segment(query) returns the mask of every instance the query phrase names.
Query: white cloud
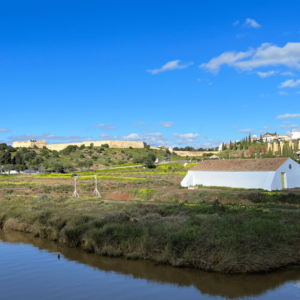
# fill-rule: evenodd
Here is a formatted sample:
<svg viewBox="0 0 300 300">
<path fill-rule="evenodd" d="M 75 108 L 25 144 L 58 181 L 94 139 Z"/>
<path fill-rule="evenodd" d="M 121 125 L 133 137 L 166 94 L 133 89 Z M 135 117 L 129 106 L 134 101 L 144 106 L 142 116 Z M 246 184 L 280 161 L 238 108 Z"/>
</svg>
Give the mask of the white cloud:
<svg viewBox="0 0 300 300">
<path fill-rule="evenodd" d="M 248 27 L 257 28 L 261 27 L 261 25 L 257 23 L 254 19 L 248 18 L 245 20 L 245 25 Z"/>
<path fill-rule="evenodd" d="M 234 125 L 232 126 L 230 127 L 232 128 L 238 128 L 238 125 Z"/>
<path fill-rule="evenodd" d="M 197 79 L 198 82 L 201 82 L 201 79 Z"/>
<path fill-rule="evenodd" d="M 281 119 L 296 118 L 300 118 L 300 114 L 283 114 L 285 115 L 280 115 L 275 118 L 277 119 Z"/>
<path fill-rule="evenodd" d="M 272 127 L 268 126 L 262 126 L 262 129 L 270 129 Z"/>
<path fill-rule="evenodd" d="M 288 95 L 288 92 L 283 91 L 279 91 L 279 95 L 283 96 Z"/>
<path fill-rule="evenodd" d="M 236 38 L 241 38 L 246 36 L 248 34 L 246 33 L 242 34 L 238 34 L 237 33 Z"/>
<path fill-rule="evenodd" d="M 300 94 L 300 91 L 299 91 L 297 92 L 296 93 L 296 94 Z"/>
<path fill-rule="evenodd" d="M 256 130 L 254 129 L 241 129 L 237 131 L 240 133 L 246 133 L 250 134 L 252 132 Z"/>
<path fill-rule="evenodd" d="M 292 122 L 284 121 L 281 123 L 286 124 L 290 124 Z"/>
<path fill-rule="evenodd" d="M 10 130 L 9 129 L 1 128 L 0 129 L 0 133 L 10 132 Z"/>
<path fill-rule="evenodd" d="M 257 72 L 257 74 L 260 78 L 264 78 L 269 77 L 276 74 L 277 73 L 279 72 L 276 71 L 270 71 L 266 72 Z"/>
<path fill-rule="evenodd" d="M 250 49 L 245 52 L 237 52 L 233 51 L 229 52 L 225 52 L 218 56 L 211 59 L 208 63 L 204 63 L 199 66 L 201 68 L 205 68 L 209 71 L 213 73 L 218 73 L 222 65 L 226 65 L 230 67 L 233 67 L 241 71 L 247 71 L 257 68 L 262 67 L 275 66 L 282 65 L 287 67 L 296 69 L 300 69 L 300 43 L 287 43 L 285 46 L 281 47 L 276 46 L 269 43 L 262 43 L 261 46 L 255 49 Z"/>
<path fill-rule="evenodd" d="M 102 130 L 113 130 L 117 128 L 115 126 L 111 124 L 106 124 L 108 125 L 104 124 L 97 124 L 99 125 L 94 125 L 89 128 L 98 128 Z"/>
<path fill-rule="evenodd" d="M 282 129 L 287 128 L 297 128 L 300 126 L 296 125 L 283 125 L 285 124 L 281 125 L 277 126 L 277 127 Z"/>
<path fill-rule="evenodd" d="M 240 23 L 238 19 L 237 21 L 233 22 L 232 25 L 235 26 L 239 24 Z"/>
<path fill-rule="evenodd" d="M 171 61 L 167 63 L 159 69 L 148 70 L 146 71 L 152 74 L 152 75 L 157 74 L 161 72 L 170 71 L 168 70 L 182 69 L 186 68 L 194 63 L 192 62 L 190 62 L 185 64 L 179 65 L 180 61 L 181 60 L 174 60 L 176 61 Z"/>
<path fill-rule="evenodd" d="M 280 75 L 285 76 L 296 76 L 296 74 L 290 71 L 288 71 L 280 73 Z"/>
<path fill-rule="evenodd" d="M 189 143 L 195 143 L 200 136 L 198 133 L 193 134 L 193 133 L 182 134 L 174 133 L 173 134 L 173 135 L 176 139 L 176 143 L 180 145 L 185 145 Z"/>
<path fill-rule="evenodd" d="M 155 126 L 161 126 L 167 128 L 169 128 L 174 125 L 174 122 L 162 122 L 152 125 Z"/>
<path fill-rule="evenodd" d="M 280 88 L 291 87 L 295 87 L 299 85 L 300 85 L 300 79 L 293 81 L 295 80 L 289 79 L 291 80 L 285 80 L 287 81 L 280 83 L 282 84 L 278 87 Z"/>
</svg>

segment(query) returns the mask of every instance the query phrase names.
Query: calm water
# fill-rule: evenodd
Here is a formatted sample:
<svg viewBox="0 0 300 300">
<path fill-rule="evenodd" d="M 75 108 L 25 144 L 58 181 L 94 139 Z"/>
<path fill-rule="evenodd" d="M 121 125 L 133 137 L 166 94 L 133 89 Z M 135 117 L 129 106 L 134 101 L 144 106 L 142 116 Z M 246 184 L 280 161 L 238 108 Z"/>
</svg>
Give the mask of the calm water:
<svg viewBox="0 0 300 300">
<path fill-rule="evenodd" d="M 39 238 L 35 238 L 28 234 L 18 233 L 4 233 L 0 231 L 0 299 L 65 299 L 144 299 L 231 299 L 300 299 L 300 272 L 294 271 L 280 272 L 264 275 L 234 275 L 214 274 L 188 269 L 179 269 L 162 266 L 156 266 L 150 262 L 140 260 L 136 261 L 108 258 L 86 253 L 80 249 L 72 249 L 50 241 Z"/>
</svg>

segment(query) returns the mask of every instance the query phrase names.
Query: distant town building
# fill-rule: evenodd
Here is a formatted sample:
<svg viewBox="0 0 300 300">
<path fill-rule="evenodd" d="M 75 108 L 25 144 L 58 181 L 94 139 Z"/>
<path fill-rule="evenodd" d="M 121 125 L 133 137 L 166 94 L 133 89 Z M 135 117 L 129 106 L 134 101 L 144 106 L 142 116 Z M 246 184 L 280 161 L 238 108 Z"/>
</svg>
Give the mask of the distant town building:
<svg viewBox="0 0 300 300">
<path fill-rule="evenodd" d="M 226 186 L 224 187 L 255 189 L 259 188 L 270 191 L 273 190 L 279 190 L 287 188 L 291 188 L 300 187 L 300 165 L 290 158 L 271 158 L 267 159 L 249 159 L 245 160 L 241 159 L 231 160 L 207 160 L 191 168 L 180 184 L 185 187 L 198 185 L 211 186 Z"/>
<path fill-rule="evenodd" d="M 291 133 L 291 139 L 294 140 L 300 139 L 300 131 L 297 129 L 293 129 Z"/>
</svg>

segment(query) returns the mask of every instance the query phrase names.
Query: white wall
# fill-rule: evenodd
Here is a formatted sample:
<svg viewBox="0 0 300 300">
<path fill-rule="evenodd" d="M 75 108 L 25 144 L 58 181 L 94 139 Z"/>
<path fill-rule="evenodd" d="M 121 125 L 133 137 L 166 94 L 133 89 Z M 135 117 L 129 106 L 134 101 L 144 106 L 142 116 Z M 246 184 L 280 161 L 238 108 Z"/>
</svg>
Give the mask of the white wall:
<svg viewBox="0 0 300 300">
<path fill-rule="evenodd" d="M 290 137 L 294 140 L 296 140 L 300 138 L 300 132 L 298 131 L 292 131 L 292 137 Z"/>
<path fill-rule="evenodd" d="M 281 174 L 282 172 L 286 173 L 286 188 L 291 188 L 300 187 L 300 165 L 291 159 L 289 158 L 276 172 L 272 185 L 272 190 L 276 190 L 276 189 L 280 190 L 282 187 L 281 178 Z M 289 164 L 291 164 L 293 169 L 289 169 Z"/>
<path fill-rule="evenodd" d="M 229 171 L 188 171 L 188 173 L 182 181 L 180 185 L 187 187 L 191 185 L 218 186 L 223 186 L 237 188 L 260 188 L 271 191 L 272 190 L 282 190 L 281 175 L 282 172 L 286 173 L 286 188 L 291 188 L 300 187 L 300 165 L 289 158 L 277 171 L 252 171 L 246 172 L 235 171 L 237 172 Z M 292 169 L 289 169 L 289 164 L 292 164 Z"/>
<path fill-rule="evenodd" d="M 184 179 L 182 180 L 181 185 L 186 187 L 192 185 L 217 186 L 223 186 L 237 188 L 248 188 L 246 189 L 255 188 L 260 188 L 268 190 L 271 190 L 271 186 L 276 172 L 264 172 L 260 171 L 254 172 L 243 172 L 235 171 L 237 172 L 229 171 L 188 171 L 188 173 Z"/>
</svg>

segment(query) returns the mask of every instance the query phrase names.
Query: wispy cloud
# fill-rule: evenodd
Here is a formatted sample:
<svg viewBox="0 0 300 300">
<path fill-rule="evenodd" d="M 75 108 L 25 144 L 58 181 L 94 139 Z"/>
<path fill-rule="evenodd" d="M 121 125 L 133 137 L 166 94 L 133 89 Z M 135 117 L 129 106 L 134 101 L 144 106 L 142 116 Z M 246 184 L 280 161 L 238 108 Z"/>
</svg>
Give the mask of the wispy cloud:
<svg viewBox="0 0 300 300">
<path fill-rule="evenodd" d="M 257 23 L 254 19 L 249 18 L 248 17 L 245 21 L 244 25 L 248 27 L 257 28 L 261 27 L 261 25 Z"/>
<path fill-rule="evenodd" d="M 178 63 L 182 62 L 179 60 L 175 60 L 167 63 L 160 68 L 158 69 L 148 70 L 146 71 L 152 74 L 152 75 L 171 70 L 182 69 L 184 69 L 193 64 L 193 62 L 191 62 L 179 65 L 181 64 Z"/>
<path fill-rule="evenodd" d="M 288 95 L 288 92 L 283 91 L 279 91 L 279 95 L 284 96 Z"/>
<path fill-rule="evenodd" d="M 182 134 L 174 133 L 173 134 L 174 138 L 176 139 L 176 143 L 180 145 L 187 145 L 189 143 L 195 143 L 200 136 L 198 133 L 193 134 L 193 133 Z"/>
<path fill-rule="evenodd" d="M 238 128 L 238 125 L 234 125 L 232 126 L 230 127 L 232 128 Z"/>
<path fill-rule="evenodd" d="M 288 71 L 280 73 L 280 75 L 285 76 L 296 76 L 296 74 L 290 71 Z"/>
<path fill-rule="evenodd" d="M 286 124 L 290 124 L 292 122 L 284 121 L 281 123 Z"/>
<path fill-rule="evenodd" d="M 147 125 L 147 123 L 140 121 L 142 122 L 137 122 L 133 124 L 132 123 L 132 127 L 136 127 L 140 125 Z"/>
<path fill-rule="evenodd" d="M 239 20 L 237 20 L 231 24 L 234 26 L 235 26 L 239 24 L 240 23 Z"/>
<path fill-rule="evenodd" d="M 281 47 L 276 46 L 269 43 L 262 43 L 261 46 L 255 49 L 250 48 L 250 49 L 244 52 L 237 52 L 233 51 L 225 52 L 218 56 L 211 59 L 208 63 L 204 63 L 199 66 L 200 68 L 204 68 L 213 73 L 216 74 L 218 73 L 222 65 L 226 65 L 230 67 L 233 67 L 241 71 L 249 71 L 261 67 L 275 66 L 282 65 L 287 67 L 296 69 L 300 69 L 300 43 L 287 43 L 285 46 Z"/>
<path fill-rule="evenodd" d="M 286 128 L 297 128 L 300 126 L 296 125 L 293 125 L 295 124 L 287 125 L 283 124 L 276 127 L 283 129 Z"/>
<path fill-rule="evenodd" d="M 104 130 L 113 130 L 117 128 L 112 124 L 97 124 L 99 125 L 94 125 L 88 128 L 88 129 L 90 128 Z"/>
<path fill-rule="evenodd" d="M 289 113 L 286 114 L 277 116 L 276 119 L 283 119 L 296 118 L 300 118 L 300 114 L 287 114 Z"/>
<path fill-rule="evenodd" d="M 0 129 L 0 133 L 10 132 L 10 130 L 9 129 L 1 128 Z"/>
<path fill-rule="evenodd" d="M 246 133 L 250 134 L 252 132 L 256 130 L 254 129 L 241 129 L 237 131 L 240 133 Z"/>
<path fill-rule="evenodd" d="M 276 74 L 277 73 L 279 72 L 276 71 L 270 71 L 266 72 L 257 72 L 257 74 L 260 78 L 264 78 L 269 77 Z"/>
<path fill-rule="evenodd" d="M 279 87 L 279 88 L 283 88 L 290 87 L 292 88 L 297 86 L 300 85 L 300 79 L 293 81 L 295 80 L 289 79 L 291 80 L 286 80 L 286 81 L 281 83 Z"/>
<path fill-rule="evenodd" d="M 172 127 L 174 124 L 174 122 L 161 122 L 153 125 L 154 126 L 159 126 L 163 127 L 168 128 Z"/>
<path fill-rule="evenodd" d="M 268 126 L 262 126 L 262 129 L 270 129 L 272 127 Z"/>
<path fill-rule="evenodd" d="M 118 139 L 118 136 L 113 136 L 106 134 L 102 134 L 98 136 L 100 139 L 110 140 L 114 140 Z"/>
</svg>

